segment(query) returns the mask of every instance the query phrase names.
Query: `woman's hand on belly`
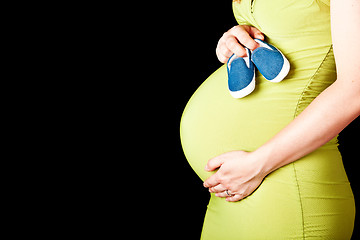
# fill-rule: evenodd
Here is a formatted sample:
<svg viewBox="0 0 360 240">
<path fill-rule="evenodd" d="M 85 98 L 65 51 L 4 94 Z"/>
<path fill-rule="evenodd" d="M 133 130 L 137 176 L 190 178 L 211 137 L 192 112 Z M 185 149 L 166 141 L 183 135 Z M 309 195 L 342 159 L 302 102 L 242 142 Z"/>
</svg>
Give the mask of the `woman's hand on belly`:
<svg viewBox="0 0 360 240">
<path fill-rule="evenodd" d="M 223 34 L 219 41 L 217 45 L 216 52 L 218 58 L 220 62 L 225 63 L 233 55 L 231 54 L 235 54 L 239 57 L 243 57 L 246 56 L 246 51 L 244 48 L 244 46 L 252 50 L 256 49 L 259 46 L 257 42 L 255 42 L 253 38 L 257 38 L 263 40 L 264 40 L 264 36 L 257 28 L 245 25 L 239 25 L 235 26 L 228 31 Z"/>
<path fill-rule="evenodd" d="M 209 192 L 214 193 L 218 197 L 226 197 L 226 200 L 233 202 L 238 201 L 248 196 L 258 188 L 266 175 L 263 171 L 262 165 L 251 153 L 242 151 L 234 151 L 230 152 L 227 152 L 209 160 L 205 168 L 206 171 L 213 171 L 217 169 L 219 170 L 204 182 L 204 187 L 209 188 Z M 231 197 L 227 194 L 233 195 Z"/>
</svg>

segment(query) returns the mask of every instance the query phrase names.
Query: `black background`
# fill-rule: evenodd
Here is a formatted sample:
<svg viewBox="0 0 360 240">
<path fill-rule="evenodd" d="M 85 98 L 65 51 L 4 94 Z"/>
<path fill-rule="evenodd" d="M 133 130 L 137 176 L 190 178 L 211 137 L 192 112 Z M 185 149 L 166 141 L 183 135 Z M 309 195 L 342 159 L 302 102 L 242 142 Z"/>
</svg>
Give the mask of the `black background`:
<svg viewBox="0 0 360 240">
<path fill-rule="evenodd" d="M 152 48 L 146 48 L 148 55 L 156 56 L 156 70 L 152 69 L 153 80 L 149 84 L 159 90 L 147 94 L 151 95 L 151 106 L 149 110 L 154 111 L 151 122 L 149 142 L 152 136 L 161 138 L 160 142 L 150 144 L 152 150 L 150 154 L 159 162 L 152 176 L 160 187 L 160 189 L 154 186 L 151 195 L 156 195 L 159 205 L 151 209 L 151 213 L 159 216 L 161 220 L 156 228 L 151 230 L 157 235 L 162 235 L 166 238 L 171 231 L 172 236 L 189 239 L 199 239 L 209 194 L 202 186 L 202 182 L 189 166 L 183 154 L 180 141 L 179 130 L 181 115 L 188 100 L 201 83 L 222 64 L 216 59 L 215 50 L 217 42 L 224 32 L 237 24 L 233 16 L 231 1 L 210 1 L 194 4 L 189 1 L 179 1 L 167 8 L 158 16 L 154 16 L 155 21 L 149 27 L 154 37 L 146 36 L 147 41 L 151 43 Z M 360 119 L 357 119 L 340 134 L 339 141 L 345 167 L 357 202 L 360 198 L 360 189 L 357 185 L 358 176 L 357 171 L 360 158 L 358 151 L 359 146 L 358 139 L 360 135 Z M 357 239 L 359 224 L 357 218 L 353 239 Z M 148 163 L 152 168 L 154 163 Z"/>
</svg>

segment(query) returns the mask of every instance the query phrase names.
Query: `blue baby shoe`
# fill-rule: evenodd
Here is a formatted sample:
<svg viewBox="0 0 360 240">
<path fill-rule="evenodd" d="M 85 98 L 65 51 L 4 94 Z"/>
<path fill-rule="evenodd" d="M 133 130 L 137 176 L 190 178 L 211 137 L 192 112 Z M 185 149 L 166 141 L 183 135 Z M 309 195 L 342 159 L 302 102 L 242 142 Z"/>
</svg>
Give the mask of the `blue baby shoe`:
<svg viewBox="0 0 360 240">
<path fill-rule="evenodd" d="M 235 98 L 242 98 L 250 94 L 255 88 L 255 67 L 251 59 L 251 52 L 249 49 L 245 48 L 247 52 L 247 56 L 242 58 L 238 57 L 234 54 L 230 57 L 227 63 L 228 81 L 228 87 L 231 95 Z"/>
<path fill-rule="evenodd" d="M 254 63 L 261 74 L 268 80 L 272 82 L 281 82 L 287 75 L 290 69 L 290 65 L 289 62 L 283 54 L 275 47 L 259 39 L 254 39 L 260 46 L 253 51 L 251 57 L 252 62 Z"/>
</svg>

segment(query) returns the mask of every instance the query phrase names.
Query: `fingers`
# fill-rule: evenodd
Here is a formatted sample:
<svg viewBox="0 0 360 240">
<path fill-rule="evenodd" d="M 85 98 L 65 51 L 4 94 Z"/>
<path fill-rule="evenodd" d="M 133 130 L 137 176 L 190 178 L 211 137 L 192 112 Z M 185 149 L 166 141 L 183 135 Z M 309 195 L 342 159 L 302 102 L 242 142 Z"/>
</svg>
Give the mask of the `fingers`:
<svg viewBox="0 0 360 240">
<path fill-rule="evenodd" d="M 227 194 L 226 189 L 225 190 L 217 192 L 215 192 L 215 196 L 218 197 L 222 198 L 226 198 L 226 201 L 233 202 L 235 202 L 243 199 L 247 197 L 247 195 L 241 194 L 236 194 L 238 193 L 232 194 L 230 190 L 229 189 Z M 231 195 L 230 197 L 228 194 L 228 193 Z M 218 186 L 221 185 L 220 183 Z"/>
<path fill-rule="evenodd" d="M 214 193 L 221 193 L 226 191 L 228 189 L 221 184 L 219 184 L 217 185 L 209 188 L 209 192 Z"/>
<path fill-rule="evenodd" d="M 247 28 L 245 27 L 249 27 L 248 31 L 250 36 L 253 38 L 255 38 L 259 39 L 264 40 L 264 36 L 262 32 L 256 28 L 255 27 L 245 26 L 243 27 Z"/>
<path fill-rule="evenodd" d="M 216 197 L 226 198 L 226 201 L 233 202 L 235 202 L 243 199 L 247 197 L 247 195 L 239 194 L 235 193 L 237 194 L 232 194 L 230 190 L 228 190 L 228 193 L 232 196 L 230 196 L 225 192 L 227 191 L 220 192 L 215 194 Z"/>
<path fill-rule="evenodd" d="M 226 201 L 233 202 L 235 202 L 243 199 L 244 198 L 243 195 L 236 194 L 232 196 L 227 196 L 226 199 Z"/>
<path fill-rule="evenodd" d="M 225 44 L 228 49 L 233 53 L 240 57 L 242 57 L 246 56 L 246 51 L 244 47 L 240 44 L 238 39 L 236 35 L 234 34 L 235 37 L 230 37 L 226 39 Z M 234 33 L 230 33 L 228 34 L 232 34 Z M 256 41 L 255 43 L 257 44 Z"/>
<path fill-rule="evenodd" d="M 233 54 L 237 55 L 238 57 L 242 57 L 246 56 L 246 51 L 244 47 L 254 50 L 259 46 L 257 42 L 254 41 L 254 38 L 258 38 L 264 41 L 264 36 L 257 28 L 249 26 L 243 25 L 239 25 L 232 28 L 223 35 L 220 39 L 217 46 L 216 51 L 217 56 L 220 62 L 225 63 L 231 56 Z"/>
<path fill-rule="evenodd" d="M 245 48 L 241 45 L 235 35 L 231 32 L 232 30 L 227 31 L 229 32 L 224 33 L 222 37 L 219 41 L 216 49 L 216 53 L 218 58 L 220 62 L 224 63 L 234 54 L 235 54 L 240 57 L 242 57 L 246 56 L 246 52 Z"/>
<path fill-rule="evenodd" d="M 219 175 L 215 174 L 211 176 L 203 183 L 203 186 L 206 188 L 210 188 L 214 187 L 219 184 L 220 184 L 220 182 L 218 178 L 218 176 Z"/>
<path fill-rule="evenodd" d="M 230 30 L 230 34 L 234 35 L 239 42 L 244 46 L 252 50 L 254 50 L 258 47 L 258 43 L 254 41 L 254 39 L 249 35 L 253 32 L 252 27 L 248 26 L 236 26 L 231 29 Z M 236 54 L 235 51 L 234 53 Z"/>
<path fill-rule="evenodd" d="M 205 165 L 205 170 L 208 171 L 213 171 L 218 168 L 223 164 L 224 160 L 222 157 L 216 156 L 218 157 L 215 157 L 209 160 L 206 166 Z"/>
<path fill-rule="evenodd" d="M 224 63 L 235 53 L 239 56 L 243 56 L 247 55 L 245 50 L 239 43 L 233 35 L 232 35 L 228 32 L 227 32 L 223 34 L 224 35 L 220 39 L 217 46 L 216 51 L 217 56 L 220 62 Z"/>
<path fill-rule="evenodd" d="M 234 197 L 234 193 L 233 195 L 230 190 L 229 190 L 224 186 L 221 184 L 219 184 L 213 187 L 210 187 L 209 190 L 210 193 L 215 193 L 215 196 L 218 197 L 224 198 L 229 197 Z"/>
<path fill-rule="evenodd" d="M 230 196 L 225 192 L 227 191 L 222 191 L 224 192 L 216 193 L 215 196 L 217 197 L 226 198 Z"/>
<path fill-rule="evenodd" d="M 219 61 L 223 63 L 226 63 L 233 53 L 225 46 L 227 45 L 221 45 L 216 48 L 216 54 L 218 58 Z"/>
</svg>

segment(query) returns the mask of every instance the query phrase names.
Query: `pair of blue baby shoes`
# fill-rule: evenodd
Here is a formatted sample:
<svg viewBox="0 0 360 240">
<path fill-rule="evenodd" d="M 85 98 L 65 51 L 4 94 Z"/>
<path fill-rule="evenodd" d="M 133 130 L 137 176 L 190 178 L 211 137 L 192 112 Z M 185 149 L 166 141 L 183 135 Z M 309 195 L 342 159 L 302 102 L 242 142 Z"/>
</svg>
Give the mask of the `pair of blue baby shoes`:
<svg viewBox="0 0 360 240">
<path fill-rule="evenodd" d="M 228 87 L 231 95 L 235 98 L 242 98 L 250 94 L 255 88 L 255 66 L 266 79 L 271 82 L 281 82 L 287 75 L 290 69 L 290 65 L 289 62 L 283 54 L 275 47 L 259 39 L 254 39 L 260 46 L 253 51 L 246 48 L 247 56 L 245 57 L 238 57 L 234 54 L 230 57 L 227 63 L 228 79 Z"/>
</svg>

